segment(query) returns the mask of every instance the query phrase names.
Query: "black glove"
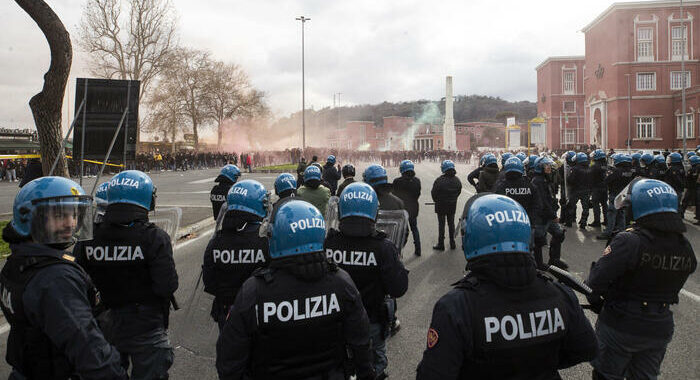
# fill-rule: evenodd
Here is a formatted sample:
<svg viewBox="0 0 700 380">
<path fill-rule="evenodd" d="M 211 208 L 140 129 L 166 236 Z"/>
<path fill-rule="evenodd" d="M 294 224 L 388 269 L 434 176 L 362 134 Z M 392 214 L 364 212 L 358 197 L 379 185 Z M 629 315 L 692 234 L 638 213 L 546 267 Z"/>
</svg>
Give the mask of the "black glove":
<svg viewBox="0 0 700 380">
<path fill-rule="evenodd" d="M 604 304 L 604 300 L 600 295 L 594 294 L 590 294 L 592 295 L 587 295 L 586 297 L 590 305 L 590 310 L 591 310 L 596 314 L 600 314 Z"/>
</svg>

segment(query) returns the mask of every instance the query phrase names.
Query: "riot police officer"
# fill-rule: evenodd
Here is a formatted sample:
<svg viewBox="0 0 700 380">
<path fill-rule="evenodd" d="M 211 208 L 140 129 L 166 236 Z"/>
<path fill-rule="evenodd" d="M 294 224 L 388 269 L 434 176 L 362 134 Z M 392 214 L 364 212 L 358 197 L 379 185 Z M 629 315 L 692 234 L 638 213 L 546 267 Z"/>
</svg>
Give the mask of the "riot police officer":
<svg viewBox="0 0 700 380">
<path fill-rule="evenodd" d="M 674 152 L 668 155 L 668 160 L 670 164 L 663 176 L 663 181 L 673 187 L 677 194 L 682 195 L 686 185 L 686 173 L 683 164 L 683 158 L 680 153 Z M 679 203 L 679 210 L 680 208 L 681 196 L 678 197 Z"/>
<path fill-rule="evenodd" d="M 630 211 L 635 224 L 624 232 L 617 234 L 603 252 L 603 256 L 592 266 L 587 282 L 594 293 L 588 298 L 595 310 L 600 313 L 596 327 L 600 354 L 591 362 L 594 369 L 594 379 L 620 379 L 627 377 L 634 379 L 656 379 L 668 344 L 673 336 L 674 323 L 670 305 L 679 302 L 678 294 L 689 275 L 695 271 L 697 263 L 691 244 L 683 235 L 685 225 L 677 212 L 678 202 L 676 193 L 669 184 L 657 180 L 640 178 L 634 180 L 616 200 L 616 207 L 625 207 Z"/>
<path fill-rule="evenodd" d="M 409 224 L 413 238 L 414 246 L 414 252 L 416 256 L 421 256 L 421 247 L 420 238 L 417 221 L 417 217 L 419 212 L 419 205 L 418 200 L 421 193 L 421 182 L 415 175 L 415 170 L 414 163 L 409 160 L 402 160 L 399 166 L 401 176 L 394 179 L 392 185 L 392 192 L 403 201 L 405 208 L 409 215 Z"/>
<path fill-rule="evenodd" d="M 338 196 L 342 192 L 345 187 L 351 183 L 355 182 L 354 177 L 356 173 L 354 165 L 350 164 L 346 164 L 342 167 L 341 172 L 344 180 L 338 187 L 337 192 Z"/>
<path fill-rule="evenodd" d="M 8 257 L 0 274 L 1 307 L 10 328 L 7 344 L 6 361 L 14 369 L 9 379 L 127 379 L 126 371 L 122 368 L 118 351 L 106 341 L 93 315 L 93 310 L 99 297 L 88 275 L 65 250 L 77 240 L 91 239 L 92 233 L 92 200 L 77 183 L 61 177 L 40 177 L 23 186 L 14 200 L 12 221 L 2 231 L 3 240 L 9 243 L 12 254 Z"/>
<path fill-rule="evenodd" d="M 486 155 L 484 159 L 483 170 L 479 174 L 478 178 L 477 191 L 478 193 L 485 192 L 491 192 L 493 188 L 499 177 L 499 170 L 498 166 L 497 159 L 494 155 Z"/>
<path fill-rule="evenodd" d="M 122 364 L 126 370 L 132 366 L 131 379 L 168 379 L 168 371 L 173 361 L 173 350 L 168 338 L 169 307 L 178 283 L 170 237 L 162 230 L 148 221 L 148 212 L 155 208 L 156 190 L 149 176 L 140 171 L 128 170 L 115 175 L 109 182 L 107 191 L 108 205 L 103 222 L 97 227 L 92 240 L 81 242 L 74 247 L 74 252 L 79 262 L 92 277 L 106 307 L 111 312 L 108 324 L 111 335 L 107 337 L 117 348 L 122 356 Z"/>
<path fill-rule="evenodd" d="M 494 188 L 494 193 L 504 195 L 517 201 L 526 211 L 533 226 L 539 224 L 542 205 L 541 198 L 537 193 L 537 189 L 524 177 L 524 168 L 522 163 L 518 157 L 511 157 L 506 162 L 504 166 L 505 177 L 497 182 Z"/>
<path fill-rule="evenodd" d="M 591 194 L 591 186 L 588 154 L 579 151 L 576 156 L 576 164 L 572 169 L 567 181 L 567 185 L 572 189 L 573 194 L 568 195 L 572 198 L 568 205 L 569 209 L 567 212 L 568 216 L 567 227 L 576 221 L 576 211 L 577 203 L 581 202 L 582 212 L 581 217 L 578 224 L 580 229 L 585 229 L 588 222 L 590 198 Z"/>
<path fill-rule="evenodd" d="M 556 198 L 552 190 L 551 181 L 552 168 L 554 163 L 550 158 L 545 156 L 536 160 L 534 165 L 533 177 L 531 183 L 537 190 L 537 194 L 540 198 L 541 207 L 539 216 L 535 222 L 530 222 L 534 224 L 534 256 L 538 268 L 545 268 L 543 257 L 542 247 L 547 244 L 546 236 L 548 232 L 552 237 L 549 246 L 549 256 L 548 265 L 554 265 L 564 270 L 568 269 L 568 265 L 561 258 L 561 246 L 565 236 L 565 232 L 559 223 L 556 213 L 558 205 Z"/>
<path fill-rule="evenodd" d="M 339 220 L 339 231 L 330 230 L 324 245 L 327 258 L 335 261 L 337 265 L 348 273 L 359 290 L 370 321 L 370 349 L 373 354 L 373 363 L 377 379 L 386 377 L 387 362 L 385 340 L 389 333 L 391 318 L 393 313 L 386 309 L 385 296 L 397 298 L 404 295 L 408 286 L 408 272 L 400 261 L 398 249 L 383 233 L 376 230 L 375 225 L 378 209 L 378 202 L 376 194 L 372 187 L 364 183 L 352 183 L 340 195 L 338 206 Z"/>
<path fill-rule="evenodd" d="M 297 186 L 299 187 L 303 185 L 304 181 L 303 181 L 305 169 L 306 169 L 307 165 L 305 157 L 301 157 L 300 161 L 297 166 L 296 170 L 297 176 Z"/>
<path fill-rule="evenodd" d="M 591 199 L 593 210 L 593 215 L 594 221 L 588 226 L 595 227 L 601 227 L 601 212 L 603 216 L 603 224 L 607 224 L 607 189 L 604 182 L 607 172 L 607 158 L 605 153 L 602 149 L 598 149 L 591 153 L 591 157 L 594 163 L 590 166 L 591 195 Z"/>
<path fill-rule="evenodd" d="M 222 204 L 226 201 L 226 197 L 231 186 L 236 183 L 241 175 L 239 168 L 235 165 L 231 164 L 227 164 L 221 169 L 220 173 L 215 180 L 216 184 L 212 189 L 210 193 L 210 198 L 213 210 L 213 216 L 216 221 Z"/>
<path fill-rule="evenodd" d="M 572 207 L 572 203 L 574 199 L 574 190 L 570 184 L 564 179 L 568 179 L 576 163 L 576 153 L 572 151 L 567 151 L 562 157 L 562 165 L 559 166 L 557 170 L 557 177 L 560 178 L 560 182 L 562 185 L 560 188 L 560 194 L 559 203 L 561 208 L 560 215 L 560 219 L 565 226 L 570 227 L 572 226 L 572 222 L 575 218 L 575 214 L 572 220 L 569 215 L 569 211 Z M 575 210 L 575 203 L 573 207 Z"/>
<path fill-rule="evenodd" d="M 444 251 L 445 225 L 447 222 L 449 237 L 450 249 L 456 249 L 454 219 L 457 201 L 462 189 L 462 183 L 456 175 L 455 163 L 450 160 L 444 160 L 441 165 L 441 170 L 443 174 L 434 181 L 431 193 L 432 198 L 435 203 L 435 210 L 438 220 L 438 241 L 433 250 Z"/>
<path fill-rule="evenodd" d="M 401 210 L 406 208 L 402 200 L 395 195 L 391 193 L 392 189 L 392 184 L 388 182 L 387 172 L 383 166 L 377 164 L 373 164 L 366 168 L 363 174 L 363 181 L 373 187 L 377 194 L 379 202 L 379 210 Z"/>
<path fill-rule="evenodd" d="M 632 166 L 635 178 L 637 176 L 641 176 L 642 170 L 641 165 L 641 161 L 642 153 L 636 152 L 631 155 L 632 161 Z"/>
<path fill-rule="evenodd" d="M 524 209 L 515 201 L 505 196 L 492 194 L 477 194 L 466 203 L 460 225 L 464 254 L 467 260 L 467 275 L 435 304 L 427 337 L 427 346 L 417 370 L 417 379 L 558 379 L 557 370 L 590 360 L 595 356 L 596 344 L 594 332 L 571 289 L 538 274 L 530 250 L 531 227 Z"/>
<path fill-rule="evenodd" d="M 536 159 L 540 158 L 536 155 L 530 155 L 524 162 L 523 160 L 523 164 L 525 168 L 525 174 L 528 178 L 532 179 L 534 175 Z"/>
<path fill-rule="evenodd" d="M 626 219 L 625 210 L 614 208 L 614 202 L 615 198 L 630 182 L 634 177 L 630 156 L 625 154 L 614 154 L 613 159 L 614 169 L 605 177 L 605 183 L 608 189 L 608 222 L 604 232 L 595 238 L 599 240 L 608 240 L 612 235 L 614 231 L 619 231 L 623 230 L 626 224 Z"/>
<path fill-rule="evenodd" d="M 339 163 L 336 169 L 336 157 L 333 155 L 328 155 L 326 164 L 323 167 L 323 171 L 322 178 L 323 176 L 323 181 L 329 185 L 330 192 L 331 196 L 336 195 L 337 184 L 339 179 L 341 178 L 340 168 Z"/>
<path fill-rule="evenodd" d="M 204 291 L 215 296 L 212 306 L 211 315 L 221 330 L 225 322 L 226 316 L 243 282 L 248 279 L 254 270 L 265 265 L 268 254 L 268 238 L 259 236 L 259 230 L 262 220 L 266 216 L 269 199 L 268 193 L 262 184 L 254 180 L 243 180 L 233 185 L 229 191 L 227 198 L 227 210 L 223 220 L 221 229 L 217 231 L 210 241 L 204 253 L 202 272 Z"/>
<path fill-rule="evenodd" d="M 686 183 L 687 187 L 681 214 L 684 218 L 685 208 L 691 205 L 695 205 L 695 224 L 700 224 L 700 203 L 700 199 L 697 194 L 700 190 L 700 186 L 698 186 L 698 180 L 700 173 L 700 156 L 694 155 L 689 157 L 689 161 L 691 166 L 687 173 Z"/>
<path fill-rule="evenodd" d="M 663 181 L 665 173 L 668 168 L 666 163 L 666 159 L 663 154 L 659 154 L 654 157 L 653 162 L 649 171 L 649 178 Z"/>
<path fill-rule="evenodd" d="M 243 285 L 237 296 L 217 344 L 216 368 L 221 379 L 238 379 L 242 378 L 261 379 L 297 378 L 310 379 L 345 379 L 346 373 L 344 366 L 348 360 L 346 346 L 352 351 L 352 359 L 359 379 L 371 379 L 375 377 L 369 350 L 369 322 L 359 291 L 348 274 L 327 259 L 323 250 L 325 227 L 323 216 L 313 205 L 301 200 L 293 199 L 282 204 L 272 215 L 268 225 L 270 244 L 269 253 L 271 260 L 266 268 L 257 270 Z"/>
<path fill-rule="evenodd" d="M 321 170 L 318 166 L 311 164 L 304 170 L 304 183 L 297 191 L 297 197 L 312 204 L 325 215 L 328 202 L 331 195 L 329 188 L 321 185 Z"/>
<path fill-rule="evenodd" d="M 278 198 L 273 206 L 282 200 L 287 198 L 296 196 L 297 190 L 297 182 L 293 175 L 288 173 L 281 173 L 275 180 L 274 184 L 275 192 Z"/>
<path fill-rule="evenodd" d="M 470 183 L 478 192 L 478 183 L 474 181 L 477 180 L 478 182 L 479 176 L 484 167 L 484 162 L 487 156 L 491 153 L 487 153 L 480 158 L 478 166 L 468 174 L 467 179 L 468 183 Z"/>
<path fill-rule="evenodd" d="M 649 153 L 644 153 L 640 158 L 640 169 L 636 176 L 641 176 L 647 178 L 651 178 L 651 171 L 654 161 L 654 156 Z"/>
</svg>

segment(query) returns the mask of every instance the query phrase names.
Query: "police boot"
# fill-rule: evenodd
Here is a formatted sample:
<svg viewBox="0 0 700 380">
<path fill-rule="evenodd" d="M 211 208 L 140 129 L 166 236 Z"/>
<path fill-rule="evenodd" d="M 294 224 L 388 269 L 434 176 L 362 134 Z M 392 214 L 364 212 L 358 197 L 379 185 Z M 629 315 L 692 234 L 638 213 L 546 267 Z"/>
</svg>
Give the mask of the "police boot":
<svg viewBox="0 0 700 380">
<path fill-rule="evenodd" d="M 452 250 L 456 249 L 456 243 L 454 239 L 450 239 L 450 249 Z"/>
<path fill-rule="evenodd" d="M 433 250 L 444 251 L 445 249 L 444 244 L 445 243 L 441 242 L 434 246 L 433 245 Z"/>
<path fill-rule="evenodd" d="M 589 224 L 588 225 L 588 226 L 593 227 L 600 227 L 601 225 L 600 221 L 598 220 L 594 220 L 594 222 Z"/>
</svg>

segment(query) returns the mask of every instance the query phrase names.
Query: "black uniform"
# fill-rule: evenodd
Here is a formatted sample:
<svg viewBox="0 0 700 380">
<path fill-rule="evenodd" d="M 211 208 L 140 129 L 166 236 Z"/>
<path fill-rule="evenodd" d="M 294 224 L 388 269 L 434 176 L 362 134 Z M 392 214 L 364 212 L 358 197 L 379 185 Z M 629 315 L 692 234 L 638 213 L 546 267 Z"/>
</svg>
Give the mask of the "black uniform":
<svg viewBox="0 0 700 380">
<path fill-rule="evenodd" d="M 478 191 L 478 183 L 474 180 L 478 180 L 481 172 L 483 169 L 482 165 L 470 172 L 467 177 L 467 181 Z"/>
<path fill-rule="evenodd" d="M 420 255 L 421 251 L 420 242 L 420 238 L 417 221 L 417 217 L 419 212 L 419 205 L 418 200 L 421 193 L 421 183 L 413 171 L 407 171 L 400 177 L 395 178 L 393 181 L 392 192 L 403 201 L 405 208 L 409 215 L 409 224 L 413 237 L 414 247 L 416 254 Z"/>
<path fill-rule="evenodd" d="M 665 174 L 667 169 L 668 169 L 666 164 L 664 163 L 660 163 L 654 162 L 649 169 L 648 174 L 649 178 L 664 181 Z"/>
<path fill-rule="evenodd" d="M 565 238 L 565 234 L 559 223 L 553 222 L 557 217 L 556 213 L 558 206 L 556 198 L 553 193 L 551 184 L 549 183 L 547 175 L 543 173 L 533 173 L 531 184 L 537 189 L 536 193 L 540 200 L 541 206 L 537 223 L 533 224 L 535 229 L 534 240 L 534 253 L 536 264 L 540 267 L 544 266 L 542 247 L 547 244 L 546 234 L 550 233 L 552 237 L 549 247 L 549 265 L 559 264 L 561 266 L 561 245 Z"/>
<path fill-rule="evenodd" d="M 346 361 L 346 346 L 350 347 L 359 378 L 366 379 L 375 377 L 368 351 L 369 337 L 369 323 L 360 294 L 349 275 L 343 270 L 328 262 L 323 252 L 273 260 L 267 268 L 259 269 L 243 284 L 217 343 L 217 354 L 216 365 L 220 380 L 240 379 L 246 376 L 255 379 L 305 378 L 332 379 L 344 379 L 343 367 Z"/>
<path fill-rule="evenodd" d="M 355 182 L 354 177 L 348 177 L 344 179 L 344 181 L 339 185 L 338 186 L 337 190 L 337 194 L 339 197 L 345 187 L 351 183 Z"/>
<path fill-rule="evenodd" d="M 229 213 L 224 219 L 222 230 L 216 232 L 215 236 L 211 239 L 204 253 L 202 272 L 204 287 L 204 291 L 215 296 L 212 306 L 211 315 L 222 330 L 228 312 L 241 286 L 250 276 L 254 270 L 265 265 L 269 250 L 268 238 L 258 236 L 260 220 L 252 216 L 248 217 Z"/>
<path fill-rule="evenodd" d="M 450 169 L 434 181 L 431 193 L 432 198 L 435 203 L 435 211 L 437 215 L 439 224 L 438 229 L 439 234 L 438 239 L 438 247 L 444 247 L 445 227 L 445 221 L 448 224 L 450 245 L 453 250 L 456 246 L 455 241 L 455 236 L 454 217 L 456 210 L 457 200 L 462 190 L 462 183 L 456 175 L 455 170 Z M 480 175 L 484 176 L 489 167 Z"/>
<path fill-rule="evenodd" d="M 376 191 L 380 210 L 404 210 L 405 206 L 402 200 L 395 195 L 391 193 L 392 189 L 391 184 L 384 184 L 373 187 Z"/>
<path fill-rule="evenodd" d="M 607 189 L 604 181 L 607 174 L 607 168 L 605 160 L 596 160 L 590 168 L 591 192 L 591 199 L 592 203 L 594 220 L 592 226 L 600 226 L 601 222 L 600 216 L 602 212 L 604 224 L 607 224 L 607 212 L 608 204 Z"/>
<path fill-rule="evenodd" d="M 499 173 L 498 167 L 496 164 L 492 164 L 483 168 L 478 177 L 477 192 L 491 192 L 494 186 L 498 179 Z"/>
<path fill-rule="evenodd" d="M 681 209 L 680 212 L 683 217 L 684 213 L 688 206 L 696 206 L 696 194 L 698 186 L 698 176 L 700 173 L 700 165 L 694 165 L 691 169 L 687 171 L 685 183 L 686 183 L 686 191 L 682 199 Z M 696 213 L 700 212 L 699 209 Z"/>
<path fill-rule="evenodd" d="M 580 202 L 582 207 L 581 219 L 579 221 L 579 226 L 586 227 L 589 214 L 589 205 L 591 193 L 590 169 L 586 163 L 577 164 L 572 169 L 567 180 L 567 185 L 572 191 L 568 194 L 572 198 L 567 205 L 569 209 L 567 212 L 568 224 L 574 223 L 576 219 L 576 211 L 577 203 Z"/>
<path fill-rule="evenodd" d="M 428 332 L 427 347 L 417 371 L 417 379 L 558 379 L 557 369 L 566 368 L 593 358 L 596 352 L 596 339 L 590 323 L 583 313 L 576 297 L 570 289 L 537 274 L 531 256 L 523 253 L 497 253 L 467 261 L 467 268 L 471 271 L 449 292 L 436 303 Z"/>
<path fill-rule="evenodd" d="M 210 193 L 210 200 L 212 204 L 213 212 L 213 216 L 216 221 L 221 207 L 226 201 L 227 196 L 228 192 L 234 183 L 226 177 L 220 175 L 217 179 L 217 183 L 212 189 Z"/>
<path fill-rule="evenodd" d="M 665 221 L 657 222 L 658 226 L 652 229 L 648 223 L 638 220 L 636 226 L 615 236 L 598 261 L 592 266 L 587 282 L 594 293 L 589 299 L 592 305 L 600 307 L 601 297 L 605 298 L 598 320 L 597 330 L 603 355 L 592 362 L 593 367 L 605 377 L 656 378 L 666 347 L 673 334 L 673 316 L 669 306 L 679 301 L 678 294 L 689 275 L 695 271 L 697 263 L 692 247 L 682 233 L 684 227 L 674 232 Z M 625 346 L 632 339 L 637 342 L 645 340 L 647 346 L 643 351 Z M 655 218 L 662 214 L 653 214 L 641 219 Z M 618 347 L 622 347 L 627 352 L 622 353 Z"/>
<path fill-rule="evenodd" d="M 26 242 L 12 242 L 11 247 L 12 253 L 8 258 L 0 274 L 0 290 L 2 294 L 2 310 L 11 327 L 8 338 L 6 359 L 15 371 L 30 380 L 79 378 L 84 379 L 127 379 L 126 373 L 120 362 L 120 354 L 105 339 L 93 315 L 93 308 L 97 299 L 95 290 L 88 276 L 81 267 L 74 263 L 74 258 L 65 252 L 43 245 Z"/>
<path fill-rule="evenodd" d="M 169 307 L 174 293 L 178 287 L 178 277 L 175 266 L 170 238 L 165 232 L 148 221 L 148 212 L 141 207 L 125 204 L 116 204 L 108 206 L 103 222 L 95 228 L 93 240 L 78 243 L 73 249 L 78 261 L 92 277 L 105 305 L 110 311 L 109 329 L 111 333 L 108 340 L 115 345 L 122 355 L 123 365 L 128 368 L 130 358 L 133 366 L 132 378 L 167 378 L 167 372 L 173 360 L 173 352 L 168 340 Z"/>
<path fill-rule="evenodd" d="M 682 199 L 682 195 L 684 190 L 686 186 L 686 173 L 684 167 L 682 163 L 672 163 L 669 167 L 664 174 L 663 181 L 670 185 L 676 192 L 678 194 L 679 206 Z"/>
<path fill-rule="evenodd" d="M 322 178 L 323 181 L 328 184 L 331 191 L 331 196 L 336 195 L 337 186 L 338 182 L 341 178 L 341 174 L 335 165 L 327 162 L 323 167 Z"/>
<path fill-rule="evenodd" d="M 608 191 L 608 224 L 606 225 L 605 234 L 610 237 L 613 231 L 622 231 L 627 223 L 626 219 L 630 219 L 632 215 L 626 215 L 625 210 L 617 210 L 614 206 L 614 199 L 632 180 L 634 176 L 631 165 L 628 163 L 620 163 L 607 175 L 604 181 Z"/>
<path fill-rule="evenodd" d="M 307 166 L 306 162 L 302 160 L 298 164 L 296 171 L 297 175 L 297 188 L 301 187 L 304 183 L 303 175 L 305 170 Z"/>
<path fill-rule="evenodd" d="M 532 226 L 540 223 L 540 217 L 542 205 L 541 197 L 537 194 L 537 190 L 527 179 L 527 178 L 516 172 L 506 173 L 504 180 L 499 181 L 495 184 L 493 192 L 497 194 L 505 195 L 515 200 L 526 210 Z"/>
</svg>

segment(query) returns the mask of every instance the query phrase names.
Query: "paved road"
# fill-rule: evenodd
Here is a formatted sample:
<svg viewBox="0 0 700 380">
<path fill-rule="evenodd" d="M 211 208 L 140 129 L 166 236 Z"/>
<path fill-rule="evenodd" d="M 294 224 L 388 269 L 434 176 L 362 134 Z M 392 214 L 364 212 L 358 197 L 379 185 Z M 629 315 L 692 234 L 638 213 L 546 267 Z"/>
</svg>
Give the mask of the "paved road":
<svg viewBox="0 0 700 380">
<path fill-rule="evenodd" d="M 437 225 L 432 207 L 423 204 L 430 201 L 430 186 L 439 173 L 439 164 L 425 163 L 417 166 L 418 175 L 423 184 L 419 222 L 422 239 L 423 256 L 415 258 L 410 243 L 404 253 L 404 261 L 410 272 L 408 293 L 399 300 L 399 314 L 403 329 L 388 342 L 389 372 L 392 379 L 413 378 L 425 344 L 425 337 L 435 301 L 450 288 L 450 284 L 458 280 L 464 273 L 465 260 L 460 250 L 437 252 L 431 250 L 437 235 Z M 173 313 L 171 319 L 171 336 L 176 349 L 176 361 L 171 373 L 172 379 L 216 379 L 213 354 L 217 330 L 208 315 L 210 300 L 194 290 L 200 271 L 202 254 L 212 231 L 206 231 L 199 236 L 178 245 L 174 255 L 181 281 L 177 296 L 182 306 L 186 306 L 195 294 L 193 305 L 199 305 L 188 312 L 182 310 Z M 679 305 L 674 306 L 676 321 L 675 336 L 669 347 L 662 369 L 662 379 L 700 378 L 700 352 L 697 341 L 700 325 L 697 315 L 700 310 L 700 275 L 696 272 L 688 281 L 681 296 Z M 154 181 L 158 187 L 158 204 L 171 204 L 210 211 L 204 207 L 208 204 L 206 193 L 216 172 L 212 170 L 154 175 Z M 563 257 L 571 266 L 571 270 L 585 278 L 591 262 L 601 254 L 605 244 L 594 239 L 599 230 L 589 227 L 588 231 L 568 230 L 563 249 Z M 590 379 L 590 366 L 583 364 L 562 372 L 565 379 Z M 458 205 L 459 211 L 473 191 L 465 180 L 468 169 L 465 165 L 457 165 L 458 175 L 466 184 Z M 700 249 L 700 228 L 688 224 L 688 236 L 696 251 Z M 254 174 L 246 176 L 260 180 L 266 187 L 271 188 L 274 174 Z M 0 378 L 7 377 L 8 369 L 6 363 L 0 363 Z M 0 337 L 0 353 L 4 358 L 6 333 Z M 389 178 L 398 177 L 398 169 L 389 169 Z M 7 195 L 4 187 L 0 187 L 0 201 Z M 594 322 L 595 315 L 587 314 Z M 357 172 L 361 173 L 363 166 L 359 166 Z"/>
</svg>

